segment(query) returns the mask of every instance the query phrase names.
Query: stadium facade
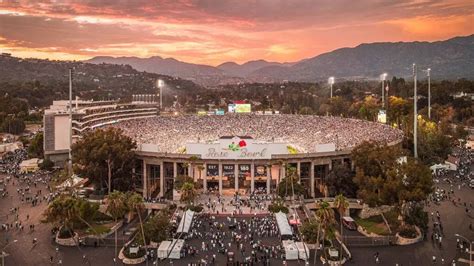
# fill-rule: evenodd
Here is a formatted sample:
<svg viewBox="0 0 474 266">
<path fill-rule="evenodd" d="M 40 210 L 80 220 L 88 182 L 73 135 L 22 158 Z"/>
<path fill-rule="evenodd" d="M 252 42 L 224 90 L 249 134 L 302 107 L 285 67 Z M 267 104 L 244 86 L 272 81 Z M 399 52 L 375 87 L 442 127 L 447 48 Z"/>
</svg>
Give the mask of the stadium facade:
<svg viewBox="0 0 474 266">
<path fill-rule="evenodd" d="M 258 142 L 247 136 L 225 136 L 212 143 L 189 143 L 186 148 L 186 154 L 180 153 L 164 153 L 151 150 L 149 145 L 142 145 L 136 152 L 139 159 L 139 164 L 134 175 L 143 183 L 137 185 L 145 197 L 153 198 L 157 196 L 171 198 L 173 194 L 174 182 L 178 176 L 191 176 L 202 188 L 204 192 L 211 191 L 221 194 L 238 192 L 242 194 L 254 192 L 265 193 L 272 193 L 277 187 L 279 182 L 286 176 L 288 169 L 293 168 L 298 176 L 306 191 L 306 196 L 313 197 L 325 193 L 324 181 L 333 167 L 337 164 L 344 164 L 348 167 L 352 167 L 350 156 L 350 151 L 325 151 L 313 153 L 289 154 L 286 143 L 272 143 Z"/>
<path fill-rule="evenodd" d="M 349 167 L 353 167 L 350 156 L 351 149 L 339 149 L 335 143 L 317 144 L 315 148 L 305 151 L 295 151 L 293 143 L 282 141 L 255 139 L 250 135 L 224 135 L 212 140 L 186 141 L 180 149 L 171 151 L 152 143 L 139 143 L 136 152 L 137 160 L 132 179 L 134 188 L 148 198 L 164 197 L 171 199 L 178 196 L 174 186 L 177 176 L 191 176 L 204 192 L 211 191 L 221 194 L 234 193 L 271 193 L 276 190 L 281 180 L 286 176 L 288 171 L 292 171 L 298 176 L 307 197 L 324 196 L 328 194 L 324 183 L 332 168 L 339 164 Z M 99 127 L 120 125 L 122 122 L 135 123 L 136 118 L 146 125 L 146 118 L 159 117 L 159 109 L 153 97 L 144 97 L 134 96 L 132 103 L 120 103 L 116 101 L 84 101 L 77 99 L 72 102 L 72 141 L 80 137 L 82 133 Z M 44 140 L 45 156 L 59 165 L 67 160 L 70 145 L 69 128 L 69 101 L 55 101 L 51 107 L 44 113 Z M 277 119 L 283 119 L 285 115 L 272 115 Z M 169 134 L 167 138 L 173 140 L 173 135 Z M 219 118 L 226 120 L 224 115 Z"/>
<path fill-rule="evenodd" d="M 69 147 L 82 133 L 95 128 L 125 120 L 143 118 L 158 116 L 158 108 L 155 99 L 155 95 L 134 95 L 134 101 L 127 103 L 121 103 L 116 100 L 106 100 L 102 101 L 82 100 L 78 98 L 72 101 L 71 107 L 68 100 L 53 101 L 53 104 L 45 111 L 43 119 L 44 139 L 44 146 L 45 157 L 51 160 L 57 164 L 60 164 L 68 159 Z M 70 134 L 70 111 L 72 114 L 72 131 Z"/>
</svg>

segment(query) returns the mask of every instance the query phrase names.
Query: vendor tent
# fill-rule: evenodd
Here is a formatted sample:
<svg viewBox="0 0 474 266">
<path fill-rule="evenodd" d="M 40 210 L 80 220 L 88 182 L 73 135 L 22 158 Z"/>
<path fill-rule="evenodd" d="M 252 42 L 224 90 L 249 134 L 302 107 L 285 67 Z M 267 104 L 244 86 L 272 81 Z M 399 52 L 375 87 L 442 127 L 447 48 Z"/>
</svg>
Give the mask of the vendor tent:
<svg viewBox="0 0 474 266">
<path fill-rule="evenodd" d="M 188 233 L 190 229 L 192 221 L 194 214 L 194 212 L 190 210 L 186 210 L 188 211 L 184 212 L 177 230 L 177 233 Z"/>
<path fill-rule="evenodd" d="M 303 242 L 295 242 L 296 247 L 297 247 L 299 259 L 306 260 L 308 260 L 310 255 L 309 250 L 309 249 L 305 243 Z"/>
<path fill-rule="evenodd" d="M 180 259 L 181 250 L 182 250 L 184 244 L 184 240 L 178 239 L 174 239 L 171 241 L 162 241 L 159 247 L 158 248 L 157 254 L 158 258 L 163 259 L 168 259 L 166 258 L 175 259 Z"/>
<path fill-rule="evenodd" d="M 275 216 L 280 233 L 281 236 L 292 236 L 292 230 L 288 222 L 288 220 L 286 214 L 280 211 L 281 212 L 275 213 Z"/>
<path fill-rule="evenodd" d="M 288 260 L 298 260 L 299 258 L 299 253 L 297 247 L 292 240 L 283 240 L 282 243 L 285 253 L 285 259 Z"/>
<path fill-rule="evenodd" d="M 303 242 L 296 242 L 292 240 L 283 240 L 282 243 L 285 252 L 285 256 L 286 260 L 297 260 L 299 259 L 304 260 L 308 260 L 310 255 L 310 253 L 309 249 L 305 243 Z"/>
</svg>

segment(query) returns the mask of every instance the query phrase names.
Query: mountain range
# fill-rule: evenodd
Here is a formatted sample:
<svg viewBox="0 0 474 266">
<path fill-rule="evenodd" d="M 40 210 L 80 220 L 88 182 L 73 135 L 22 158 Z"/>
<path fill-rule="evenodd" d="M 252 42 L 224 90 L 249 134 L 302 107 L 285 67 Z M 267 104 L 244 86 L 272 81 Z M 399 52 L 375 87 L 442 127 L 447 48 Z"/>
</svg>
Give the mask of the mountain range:
<svg viewBox="0 0 474 266">
<path fill-rule="evenodd" d="M 149 58 L 100 56 L 87 60 L 86 62 L 98 64 L 102 63 L 130 65 L 137 70 L 179 77 L 192 80 L 203 85 L 216 85 L 240 82 L 271 82 L 294 81 L 310 82 L 326 80 L 330 76 L 334 76 L 338 79 L 354 80 L 369 79 L 377 79 L 381 73 L 386 72 L 389 76 L 406 77 L 412 77 L 412 64 L 417 63 L 419 71 L 430 67 L 432 79 L 456 79 L 461 78 L 474 79 L 474 34 L 469 36 L 457 37 L 442 41 L 430 42 L 386 42 L 362 44 L 352 48 L 342 48 L 310 58 L 296 62 L 288 63 L 270 62 L 263 60 L 250 61 L 243 64 L 238 64 L 234 62 L 226 62 L 215 67 L 207 65 L 195 64 L 179 61 L 173 58 L 165 58 L 154 56 Z"/>
</svg>

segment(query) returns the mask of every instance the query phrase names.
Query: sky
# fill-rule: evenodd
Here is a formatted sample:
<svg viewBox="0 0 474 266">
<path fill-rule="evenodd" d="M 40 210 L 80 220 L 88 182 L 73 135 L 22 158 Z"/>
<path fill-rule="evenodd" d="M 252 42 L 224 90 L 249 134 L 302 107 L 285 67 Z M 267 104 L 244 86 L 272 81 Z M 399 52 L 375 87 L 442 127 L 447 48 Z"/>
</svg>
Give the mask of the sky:
<svg viewBox="0 0 474 266">
<path fill-rule="evenodd" d="M 251 60 L 263 59 L 269 61 L 292 62 L 311 57 L 343 47 L 353 47 L 362 43 L 410 41 L 431 41 L 444 40 L 456 36 L 470 35 L 474 33 L 474 0 L 255 0 L 47 0 L 0 0 L 0 51 L 10 53 L 15 56 L 69 60 L 82 60 L 97 56 L 129 56 L 148 57 L 153 56 L 170 57 L 192 63 L 215 65 L 229 61 L 241 63 Z"/>
</svg>

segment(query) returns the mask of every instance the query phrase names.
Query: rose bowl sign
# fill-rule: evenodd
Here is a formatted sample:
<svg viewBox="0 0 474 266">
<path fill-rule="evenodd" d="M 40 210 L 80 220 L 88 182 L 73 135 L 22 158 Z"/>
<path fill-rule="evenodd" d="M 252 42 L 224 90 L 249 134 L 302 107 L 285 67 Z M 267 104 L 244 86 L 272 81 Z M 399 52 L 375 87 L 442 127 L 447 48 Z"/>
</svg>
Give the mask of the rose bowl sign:
<svg viewBox="0 0 474 266">
<path fill-rule="evenodd" d="M 242 139 L 238 137 L 234 137 L 232 138 L 222 138 L 215 142 L 209 143 L 190 143 L 186 144 L 186 150 L 187 154 L 192 154 L 199 155 L 203 159 L 271 159 L 272 154 L 288 154 L 287 143 L 261 142 L 250 138 Z"/>
</svg>

